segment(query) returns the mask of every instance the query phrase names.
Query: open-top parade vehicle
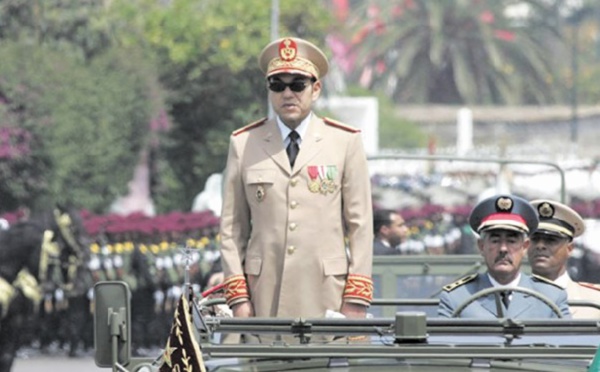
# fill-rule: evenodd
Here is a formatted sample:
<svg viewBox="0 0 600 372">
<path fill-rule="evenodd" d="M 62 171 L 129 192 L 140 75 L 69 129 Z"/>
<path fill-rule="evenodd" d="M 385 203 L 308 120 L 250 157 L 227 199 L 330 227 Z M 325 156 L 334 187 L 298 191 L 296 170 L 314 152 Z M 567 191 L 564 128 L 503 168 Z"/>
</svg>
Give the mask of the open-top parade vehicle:
<svg viewBox="0 0 600 372">
<path fill-rule="evenodd" d="M 294 371 L 546 371 L 600 371 L 600 360 L 594 359 L 600 344 L 600 322 L 595 320 L 543 319 L 517 320 L 506 318 L 484 320 L 437 317 L 438 296 L 443 286 L 469 274 L 485 272 L 486 268 L 480 256 L 475 254 L 423 254 L 373 257 L 374 300 L 369 311 L 372 316 L 366 319 L 346 319 L 330 318 L 310 319 L 254 318 L 238 319 L 215 314 L 215 306 L 224 304 L 224 300 L 192 296 L 189 284 L 184 284 L 185 292 L 175 314 L 172 332 L 163 352 L 151 358 L 132 357 L 131 335 L 130 294 L 124 282 L 102 282 L 95 285 L 95 333 L 96 365 L 116 371 Z M 404 160 L 431 161 L 445 160 L 451 163 L 495 163 L 500 167 L 495 176 L 506 174 L 507 167 L 531 165 L 536 169 L 525 174 L 537 175 L 552 172 L 556 186 L 554 199 L 565 201 L 565 175 L 561 168 L 551 163 L 531 161 L 509 161 L 494 159 L 463 159 L 447 157 L 426 157 L 384 156 L 373 160 L 383 161 L 382 169 L 389 169 L 388 161 Z M 230 335 L 253 335 L 249 339 L 260 338 L 263 342 L 229 343 Z M 589 306 L 600 308 L 600 304 L 587 301 L 570 301 L 570 306 Z M 462 181 L 471 176 L 470 170 L 457 175 Z M 394 189 L 412 193 L 398 183 Z M 525 272 L 531 272 L 526 261 L 521 269 Z M 477 183 L 470 179 L 465 182 L 471 185 Z M 174 338 L 180 340 L 179 344 L 171 342 Z M 487 186 L 497 182 L 487 180 Z M 427 190 L 418 190 L 422 195 Z"/>
<path fill-rule="evenodd" d="M 209 308 L 221 301 L 186 301 L 184 311 L 188 311 L 189 328 L 182 327 L 181 338 L 195 341 L 184 342 L 188 360 L 196 357 L 207 371 L 406 371 L 547 371 L 587 371 L 600 345 L 600 326 L 596 320 L 517 320 L 505 319 L 489 320 L 433 318 L 420 311 L 397 312 L 395 316 L 359 320 L 341 319 L 271 319 L 259 318 L 239 319 L 206 315 Z M 125 282 L 105 282 L 95 285 L 96 315 L 95 321 L 96 365 L 119 371 L 141 371 L 177 370 L 170 367 L 165 370 L 165 352 L 153 358 L 135 358 L 131 356 L 131 337 L 129 292 Z M 223 335 L 237 333 L 271 337 L 272 341 L 260 343 L 222 343 Z M 410 304 L 429 306 L 428 300 L 420 303 L 416 298 Z M 312 341 L 325 337 L 331 341 Z"/>
</svg>

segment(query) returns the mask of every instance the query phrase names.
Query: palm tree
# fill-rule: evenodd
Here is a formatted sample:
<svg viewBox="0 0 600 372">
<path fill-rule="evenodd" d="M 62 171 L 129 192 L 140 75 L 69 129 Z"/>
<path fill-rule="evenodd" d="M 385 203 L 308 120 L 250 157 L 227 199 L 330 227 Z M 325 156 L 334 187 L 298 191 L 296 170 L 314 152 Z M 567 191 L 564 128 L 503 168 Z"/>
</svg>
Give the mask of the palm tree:
<svg viewBox="0 0 600 372">
<path fill-rule="evenodd" d="M 556 74 L 550 49 L 561 45 L 556 9 L 542 0 L 521 1 L 506 0 L 372 0 L 361 4 L 352 11 L 354 22 L 350 22 L 353 31 L 351 40 L 354 62 L 350 80 L 372 89 L 382 89 L 397 102 L 408 103 L 486 104 L 549 103 L 557 99 Z"/>
</svg>

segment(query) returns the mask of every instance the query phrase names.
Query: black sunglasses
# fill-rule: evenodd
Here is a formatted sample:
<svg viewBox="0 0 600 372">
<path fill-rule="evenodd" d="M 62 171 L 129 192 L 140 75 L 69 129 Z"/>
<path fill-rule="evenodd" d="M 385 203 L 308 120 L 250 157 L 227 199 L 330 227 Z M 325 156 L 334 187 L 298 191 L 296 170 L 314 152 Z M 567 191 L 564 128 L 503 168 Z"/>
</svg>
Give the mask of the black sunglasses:
<svg viewBox="0 0 600 372">
<path fill-rule="evenodd" d="M 290 83 L 286 83 L 282 81 L 276 80 L 278 81 L 270 81 L 268 86 L 271 91 L 276 92 L 283 92 L 288 86 L 292 92 L 302 92 L 308 85 L 313 82 L 299 81 L 293 81 Z"/>
</svg>

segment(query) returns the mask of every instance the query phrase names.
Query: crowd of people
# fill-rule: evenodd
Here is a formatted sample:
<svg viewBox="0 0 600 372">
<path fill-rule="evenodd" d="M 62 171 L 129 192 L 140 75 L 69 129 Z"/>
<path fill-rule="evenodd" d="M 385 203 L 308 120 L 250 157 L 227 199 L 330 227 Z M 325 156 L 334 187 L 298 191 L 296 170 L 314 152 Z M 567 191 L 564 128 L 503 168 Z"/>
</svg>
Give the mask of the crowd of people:
<svg viewBox="0 0 600 372">
<path fill-rule="evenodd" d="M 53 261 L 48 270 L 47 281 L 41 284 L 43 297 L 21 336 L 21 343 L 41 349 L 51 351 L 57 347 L 66 348 L 71 356 L 93 346 L 93 288 L 96 283 L 107 280 L 118 280 L 126 282 L 132 294 L 132 337 L 135 353 L 143 353 L 144 349 L 155 348 L 162 344 L 168 335 L 175 306 L 182 292 L 182 284 L 186 281 L 191 282 L 196 293 L 218 282 L 221 275 L 218 244 L 218 219 L 210 212 L 186 213 L 173 213 L 152 217 L 137 213 L 125 216 L 113 214 L 107 215 L 96 215 L 81 211 L 83 233 L 90 241 L 86 248 L 85 273 L 78 278 L 80 290 L 75 290 L 65 281 L 59 270 L 75 270 L 74 263 Z M 12 224 L 26 221 L 26 214 L 18 212 L 4 216 Z"/>
</svg>

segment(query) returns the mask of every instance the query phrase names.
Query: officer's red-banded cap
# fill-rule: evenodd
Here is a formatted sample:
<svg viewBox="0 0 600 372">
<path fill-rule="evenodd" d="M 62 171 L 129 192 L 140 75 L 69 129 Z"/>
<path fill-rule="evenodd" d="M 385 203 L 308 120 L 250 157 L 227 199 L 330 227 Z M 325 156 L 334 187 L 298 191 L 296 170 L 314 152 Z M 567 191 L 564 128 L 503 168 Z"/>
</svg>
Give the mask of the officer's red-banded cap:
<svg viewBox="0 0 600 372">
<path fill-rule="evenodd" d="M 479 231 L 483 231 L 493 229 L 502 229 L 515 230 L 519 231 L 528 232 L 528 228 L 526 222 L 522 217 L 522 216 L 510 213 L 494 213 L 483 219 L 479 227 Z"/>
<path fill-rule="evenodd" d="M 539 222 L 537 215 L 534 209 L 525 199 L 512 195 L 498 195 L 486 199 L 477 204 L 473 210 L 469 218 L 469 222 L 472 229 L 477 233 L 497 229 L 511 230 L 523 232 L 529 234 L 536 230 Z"/>
<path fill-rule="evenodd" d="M 274 75 L 286 73 L 293 74 L 298 74 L 319 79 L 325 76 L 328 72 L 329 64 L 326 56 L 317 46 L 303 39 L 291 37 L 286 37 L 274 41 L 268 44 L 263 50 L 259 56 L 259 67 L 265 74 L 267 78 Z"/>
</svg>

